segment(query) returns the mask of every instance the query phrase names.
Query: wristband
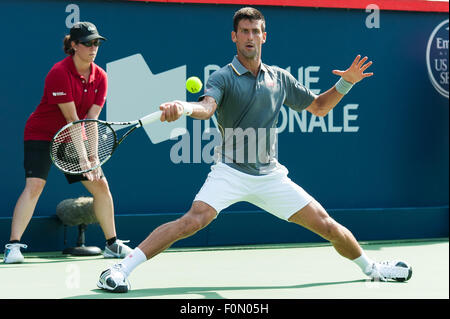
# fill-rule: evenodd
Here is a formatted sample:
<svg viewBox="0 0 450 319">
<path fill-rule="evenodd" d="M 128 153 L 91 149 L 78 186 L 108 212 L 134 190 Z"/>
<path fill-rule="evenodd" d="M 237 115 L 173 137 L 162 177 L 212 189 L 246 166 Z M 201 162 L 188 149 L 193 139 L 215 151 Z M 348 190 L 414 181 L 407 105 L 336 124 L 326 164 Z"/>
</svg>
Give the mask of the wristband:
<svg viewBox="0 0 450 319">
<path fill-rule="evenodd" d="M 189 116 L 190 115 L 191 115 L 193 111 L 193 107 L 187 102 L 183 102 L 181 103 L 183 106 L 183 113 Z"/>
<path fill-rule="evenodd" d="M 341 77 L 335 85 L 336 90 L 340 93 L 340 94 L 345 95 L 349 92 L 353 85 L 353 84 L 345 80 Z"/>
</svg>

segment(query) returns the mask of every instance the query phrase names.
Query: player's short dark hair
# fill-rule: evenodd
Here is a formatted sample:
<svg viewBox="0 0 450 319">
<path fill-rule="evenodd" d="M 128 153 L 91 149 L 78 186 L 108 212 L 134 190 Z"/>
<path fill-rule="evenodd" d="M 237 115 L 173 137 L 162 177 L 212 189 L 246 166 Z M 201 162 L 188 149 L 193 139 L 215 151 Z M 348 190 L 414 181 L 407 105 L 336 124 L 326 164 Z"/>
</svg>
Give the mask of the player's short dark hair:
<svg viewBox="0 0 450 319">
<path fill-rule="evenodd" d="M 265 32 L 265 19 L 262 13 L 258 10 L 254 8 L 250 7 L 244 7 L 235 12 L 233 19 L 233 27 L 235 32 L 237 32 L 238 25 L 240 21 L 246 19 L 251 21 L 254 20 L 259 20 L 263 21 L 261 26 L 262 32 Z"/>
</svg>

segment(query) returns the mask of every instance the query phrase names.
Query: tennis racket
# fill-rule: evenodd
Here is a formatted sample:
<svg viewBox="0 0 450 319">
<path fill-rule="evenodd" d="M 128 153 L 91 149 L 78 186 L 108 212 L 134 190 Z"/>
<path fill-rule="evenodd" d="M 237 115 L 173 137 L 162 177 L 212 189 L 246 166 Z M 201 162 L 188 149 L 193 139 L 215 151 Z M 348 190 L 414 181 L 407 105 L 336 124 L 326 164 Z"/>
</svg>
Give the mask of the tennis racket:
<svg viewBox="0 0 450 319">
<path fill-rule="evenodd" d="M 150 123 L 154 122 L 160 119 L 162 112 L 158 111 L 147 115 L 137 120 L 128 122 L 110 122 L 93 119 L 87 119 L 76 121 L 69 123 L 63 127 L 56 133 L 51 142 L 50 149 L 50 157 L 56 167 L 65 173 L 75 175 L 86 173 L 94 170 L 98 168 L 111 158 L 112 154 L 128 135 L 138 128 Z M 134 125 L 120 138 L 118 138 L 117 130 L 129 125 Z M 191 114 L 192 111 L 185 107 L 184 114 Z"/>
</svg>

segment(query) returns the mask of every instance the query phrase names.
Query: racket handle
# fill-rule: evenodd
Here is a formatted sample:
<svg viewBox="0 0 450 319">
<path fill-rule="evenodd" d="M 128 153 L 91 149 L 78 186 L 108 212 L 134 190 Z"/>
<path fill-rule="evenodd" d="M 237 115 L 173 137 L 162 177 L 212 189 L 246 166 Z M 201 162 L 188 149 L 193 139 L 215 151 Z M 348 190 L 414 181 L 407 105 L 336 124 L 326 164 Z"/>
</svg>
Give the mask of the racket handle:
<svg viewBox="0 0 450 319">
<path fill-rule="evenodd" d="M 156 111 L 156 112 L 149 114 L 140 119 L 139 121 L 142 127 L 143 126 L 150 123 L 151 123 L 160 119 L 162 112 L 163 111 Z M 184 102 L 183 104 L 182 102 L 184 109 L 183 113 L 184 115 L 188 115 L 192 114 L 193 110 L 192 106 L 188 103 Z"/>
<path fill-rule="evenodd" d="M 150 123 L 154 122 L 160 119 L 162 112 L 163 111 L 156 111 L 156 112 L 149 114 L 140 119 L 139 121 L 141 125 L 142 126 L 143 126 Z"/>
</svg>

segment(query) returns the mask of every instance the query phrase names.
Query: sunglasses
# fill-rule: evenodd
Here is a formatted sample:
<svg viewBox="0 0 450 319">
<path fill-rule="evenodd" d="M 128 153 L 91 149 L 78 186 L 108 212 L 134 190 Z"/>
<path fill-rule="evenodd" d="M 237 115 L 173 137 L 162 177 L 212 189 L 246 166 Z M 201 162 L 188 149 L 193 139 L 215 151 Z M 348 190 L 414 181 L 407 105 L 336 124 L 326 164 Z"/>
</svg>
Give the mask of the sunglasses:
<svg viewBox="0 0 450 319">
<path fill-rule="evenodd" d="M 94 40 L 87 42 L 79 42 L 82 44 L 87 47 L 91 47 L 94 46 L 99 47 L 101 44 L 101 40 L 97 39 L 95 40 Z"/>
</svg>

